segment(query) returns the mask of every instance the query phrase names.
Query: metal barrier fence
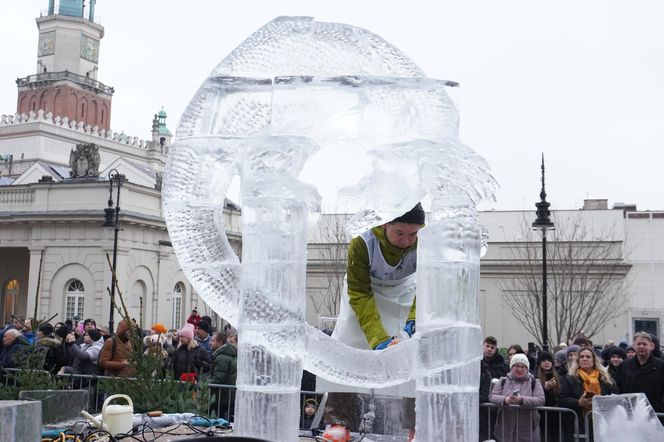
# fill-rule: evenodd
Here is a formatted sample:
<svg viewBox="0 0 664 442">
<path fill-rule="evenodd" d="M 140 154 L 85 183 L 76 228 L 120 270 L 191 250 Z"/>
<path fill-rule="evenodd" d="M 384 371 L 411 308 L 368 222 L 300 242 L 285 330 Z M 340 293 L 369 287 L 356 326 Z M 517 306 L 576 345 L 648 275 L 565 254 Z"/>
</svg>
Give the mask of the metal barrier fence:
<svg viewBox="0 0 664 442">
<path fill-rule="evenodd" d="M 500 406 L 490 403 L 482 403 L 480 407 L 480 440 L 487 440 L 491 439 L 512 441 L 523 440 L 534 440 L 534 433 L 537 433 L 541 442 L 558 442 L 583 441 L 590 440 L 589 431 L 589 421 L 586 416 L 581 423 L 573 410 L 567 408 L 542 406 L 533 408 L 528 408 L 517 406 Z"/>
</svg>

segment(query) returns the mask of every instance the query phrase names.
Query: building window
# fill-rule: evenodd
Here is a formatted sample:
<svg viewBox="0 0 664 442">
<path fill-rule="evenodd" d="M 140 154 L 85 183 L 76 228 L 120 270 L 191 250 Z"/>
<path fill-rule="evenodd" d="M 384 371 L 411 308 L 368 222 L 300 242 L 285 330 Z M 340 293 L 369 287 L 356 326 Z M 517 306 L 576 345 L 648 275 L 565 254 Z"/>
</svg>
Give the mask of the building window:
<svg viewBox="0 0 664 442">
<path fill-rule="evenodd" d="M 659 338 L 659 319 L 655 318 L 634 318 L 633 320 L 634 332 L 635 334 L 642 331 L 646 332 L 658 338 Z"/>
<path fill-rule="evenodd" d="M 174 328 L 178 330 L 182 327 L 182 302 L 184 290 L 184 285 L 182 282 L 178 282 L 174 287 L 172 296 L 173 308 L 172 323 Z"/>
<path fill-rule="evenodd" d="M 84 286 L 82 282 L 78 280 L 72 280 L 67 287 L 65 319 L 72 319 L 76 317 L 81 320 L 84 318 Z"/>
<path fill-rule="evenodd" d="M 15 310 L 16 306 L 16 301 L 18 297 L 19 293 L 19 284 L 16 279 L 12 279 L 5 285 L 4 295 L 2 305 L 2 313 L 3 325 L 8 323 L 11 315 L 16 314 Z"/>
</svg>

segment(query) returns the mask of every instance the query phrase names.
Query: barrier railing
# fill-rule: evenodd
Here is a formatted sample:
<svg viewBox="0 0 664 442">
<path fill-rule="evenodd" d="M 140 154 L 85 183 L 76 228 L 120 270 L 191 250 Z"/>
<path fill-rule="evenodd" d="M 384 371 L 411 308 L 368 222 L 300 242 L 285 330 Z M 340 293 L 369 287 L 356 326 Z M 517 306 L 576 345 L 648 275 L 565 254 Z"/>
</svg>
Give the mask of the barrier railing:
<svg viewBox="0 0 664 442">
<path fill-rule="evenodd" d="M 542 442 L 555 442 L 584 441 L 589 440 L 589 422 L 587 417 L 580 423 L 576 413 L 572 410 L 567 408 L 542 406 L 533 408 L 528 408 L 517 406 L 500 406 L 490 403 L 482 403 L 480 407 L 480 440 L 529 440 L 538 439 Z M 539 437 L 533 438 L 535 431 Z"/>
</svg>

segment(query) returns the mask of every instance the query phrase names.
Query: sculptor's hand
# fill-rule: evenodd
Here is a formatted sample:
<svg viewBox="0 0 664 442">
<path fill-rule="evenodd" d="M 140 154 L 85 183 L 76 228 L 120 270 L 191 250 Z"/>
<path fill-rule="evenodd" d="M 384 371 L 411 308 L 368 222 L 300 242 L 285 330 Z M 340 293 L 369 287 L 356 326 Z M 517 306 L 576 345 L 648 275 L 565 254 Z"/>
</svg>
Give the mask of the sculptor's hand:
<svg viewBox="0 0 664 442">
<path fill-rule="evenodd" d="M 394 337 L 392 337 L 378 344 L 374 349 L 375 350 L 382 350 L 387 348 L 400 342 L 401 341 Z"/>
</svg>

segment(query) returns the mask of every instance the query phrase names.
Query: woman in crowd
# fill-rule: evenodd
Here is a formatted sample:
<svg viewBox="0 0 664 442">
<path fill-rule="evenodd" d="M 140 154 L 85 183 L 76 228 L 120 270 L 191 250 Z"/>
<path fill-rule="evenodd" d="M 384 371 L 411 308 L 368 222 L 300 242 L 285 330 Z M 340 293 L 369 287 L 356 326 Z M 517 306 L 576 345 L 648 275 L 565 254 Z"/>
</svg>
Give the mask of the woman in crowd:
<svg viewBox="0 0 664 442">
<path fill-rule="evenodd" d="M 592 417 L 592 398 L 596 395 L 609 395 L 617 392 L 614 382 L 608 372 L 592 349 L 583 347 L 578 353 L 576 360 L 570 364 L 568 376 L 561 383 L 559 402 L 561 406 L 574 410 L 579 418 L 579 422 L 583 422 L 583 418 L 587 416 L 590 418 L 589 423 L 590 440 L 593 440 Z M 569 426 L 566 430 L 566 435 L 573 435 L 574 431 Z"/>
<path fill-rule="evenodd" d="M 211 358 L 209 353 L 198 344 L 194 338 L 194 325 L 188 322 L 179 332 L 179 344 L 172 356 L 172 366 L 174 373 L 176 379 L 191 381 L 195 381 L 200 372 L 208 372 L 211 365 Z"/>
<path fill-rule="evenodd" d="M 608 363 L 607 369 L 612 378 L 614 378 L 617 369 L 623 362 L 627 357 L 625 352 L 622 348 L 618 347 L 612 347 L 609 352 L 608 355 Z"/>
<path fill-rule="evenodd" d="M 501 442 L 540 442 L 539 413 L 532 408 L 544 405 L 545 401 L 545 395 L 542 385 L 534 376 L 529 373 L 529 362 L 527 356 L 521 353 L 517 353 L 510 359 L 510 371 L 507 376 L 495 383 L 489 397 L 490 402 L 503 407 L 500 409 L 494 432 L 494 438 Z"/>
<path fill-rule="evenodd" d="M 541 351 L 538 356 L 537 361 L 537 377 L 542 385 L 545 395 L 545 406 L 550 407 L 557 407 L 559 398 L 560 386 L 560 382 L 558 374 L 555 369 L 553 356 L 549 352 Z M 550 413 L 546 412 L 540 423 L 542 440 L 555 441 L 559 440 L 560 426 L 560 417 L 558 413 Z"/>
</svg>

